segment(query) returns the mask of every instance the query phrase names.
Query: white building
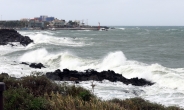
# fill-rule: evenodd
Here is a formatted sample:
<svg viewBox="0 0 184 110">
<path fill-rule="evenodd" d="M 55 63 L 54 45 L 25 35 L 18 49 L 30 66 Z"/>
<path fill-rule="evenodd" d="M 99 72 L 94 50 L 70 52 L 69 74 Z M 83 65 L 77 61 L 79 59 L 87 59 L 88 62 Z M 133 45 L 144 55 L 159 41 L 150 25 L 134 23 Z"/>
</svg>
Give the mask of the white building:
<svg viewBox="0 0 184 110">
<path fill-rule="evenodd" d="M 53 20 L 51 23 L 50 21 L 50 26 L 53 27 L 63 27 L 65 24 L 65 20 L 62 20 L 57 19 Z"/>
</svg>

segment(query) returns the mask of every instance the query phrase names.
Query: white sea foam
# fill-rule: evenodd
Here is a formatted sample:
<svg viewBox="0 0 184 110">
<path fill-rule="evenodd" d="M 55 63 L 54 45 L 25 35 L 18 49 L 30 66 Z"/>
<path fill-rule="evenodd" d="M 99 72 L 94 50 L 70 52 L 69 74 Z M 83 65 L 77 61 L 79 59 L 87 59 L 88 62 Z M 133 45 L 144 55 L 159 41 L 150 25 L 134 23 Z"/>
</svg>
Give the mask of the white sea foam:
<svg viewBox="0 0 184 110">
<path fill-rule="evenodd" d="M 79 31 L 88 32 L 92 30 L 76 30 Z"/>
<path fill-rule="evenodd" d="M 16 76 L 20 76 L 29 75 L 31 71 L 36 71 L 30 68 L 26 65 L 17 64 L 21 62 L 27 62 L 31 63 L 34 62 L 38 63 L 40 62 L 47 66 L 47 69 L 35 70 L 43 72 L 49 71 L 53 71 L 59 68 L 60 69 L 69 68 L 67 69 L 83 71 L 87 69 L 94 69 L 98 71 L 107 70 L 113 70 L 117 73 L 121 74 L 127 78 L 134 78 L 132 77 L 144 78 L 151 81 L 155 83 L 153 86 L 141 87 L 137 87 L 130 85 L 126 85 L 120 82 L 114 83 L 107 81 L 103 83 L 95 82 L 96 86 L 95 87 L 95 94 L 105 100 L 108 99 L 117 98 L 126 99 L 124 98 L 136 97 L 138 96 L 146 99 L 152 101 L 166 105 L 175 105 L 183 107 L 184 103 L 184 87 L 182 86 L 184 77 L 184 68 L 180 68 L 176 69 L 164 67 L 159 64 L 153 64 L 149 65 L 136 61 L 128 60 L 122 51 L 117 51 L 109 53 L 101 59 L 85 59 L 75 55 L 74 53 L 66 51 L 62 52 L 54 53 L 50 53 L 45 48 L 29 51 L 22 55 L 18 58 L 18 63 L 14 63 L 12 66 L 12 61 L 10 61 L 4 57 L 0 57 L 1 59 L 0 68 L 1 72 L 6 72 L 12 75 Z M 91 82 L 90 81 L 86 82 L 82 82 L 80 85 L 90 90 L 91 90 Z"/>
<path fill-rule="evenodd" d="M 124 28 L 118 28 L 116 29 L 125 30 L 125 28 Z"/>
<path fill-rule="evenodd" d="M 7 73 L 11 76 L 16 77 L 18 78 L 23 76 L 30 75 L 31 71 L 35 71 L 33 69 L 29 68 L 30 67 L 26 65 L 22 65 L 18 62 L 14 60 L 16 59 L 10 59 L 4 56 L 1 56 L 0 59 L 1 63 L 0 61 L 0 73 Z"/>
<path fill-rule="evenodd" d="M 163 66 L 158 63 L 152 64 L 147 64 L 137 61 L 131 60 L 126 57 L 122 51 L 116 51 L 107 53 L 102 57 L 100 59 L 84 58 L 75 54 L 75 50 L 71 52 L 66 50 L 69 48 L 75 48 L 69 46 L 82 46 L 91 45 L 89 41 L 96 41 L 96 37 L 92 36 L 97 34 L 99 39 L 98 33 L 90 32 L 90 36 L 85 36 L 84 32 L 89 34 L 89 32 L 70 31 L 73 35 L 68 34 L 67 31 L 21 31 L 20 33 L 24 35 L 30 36 L 34 41 L 35 39 L 35 44 L 31 44 L 25 47 L 23 46 L 19 46 L 13 47 L 9 45 L 4 46 L 0 46 L 0 72 L 5 72 L 13 76 L 18 77 L 28 75 L 32 72 L 37 71 L 44 72 L 53 71 L 57 69 L 61 69 L 67 68 L 73 70 L 83 71 L 87 69 L 94 69 L 98 71 L 108 70 L 112 70 L 117 73 L 121 74 L 127 78 L 134 78 L 132 77 L 144 78 L 151 81 L 155 83 L 154 85 L 150 86 L 141 87 L 137 87 L 132 85 L 126 85 L 120 82 L 115 83 L 107 81 L 103 81 L 103 83 L 95 81 L 95 94 L 105 100 L 114 98 L 118 98 L 123 99 L 133 97 L 141 97 L 148 100 L 166 105 L 175 105 L 180 106 L 184 108 L 184 88 L 182 84 L 184 83 L 184 68 L 168 68 Z M 19 64 L 22 62 L 26 62 L 30 63 L 34 62 L 37 63 L 42 62 L 47 68 L 37 69 L 31 68 L 27 65 Z M 55 45 L 68 46 L 65 51 L 59 52 L 57 48 L 57 53 L 52 50 L 50 53 L 49 46 L 50 44 Z M 81 82 L 79 85 L 91 90 L 91 80 L 86 82 Z M 138 27 L 129 29 L 133 31 L 139 29 Z M 119 29 L 116 29 L 116 31 L 123 32 Z M 176 30 L 170 30 L 171 32 Z M 104 47 L 99 49 L 105 49 Z M 123 40 L 121 39 L 115 39 L 118 40 Z M 153 45 L 152 43 L 148 45 Z M 84 47 L 80 49 L 85 49 Z M 37 48 L 41 47 L 41 49 Z"/>
<path fill-rule="evenodd" d="M 51 31 L 19 31 L 20 34 L 26 36 L 39 34 L 52 35 L 53 35 L 55 34 Z"/>
<path fill-rule="evenodd" d="M 56 45 L 71 46 L 82 46 L 86 45 L 82 42 L 76 42 L 73 38 L 65 37 L 57 37 L 41 34 L 35 34 L 37 35 L 32 35 L 29 37 L 35 41 L 33 42 L 37 44 L 42 43 L 47 43 Z"/>
<path fill-rule="evenodd" d="M 122 53 L 124 52 L 118 51 L 114 52 L 109 53 L 106 57 L 105 57 L 100 65 L 100 69 L 99 67 L 100 70 L 105 70 L 110 69 L 117 68 L 124 65 L 126 61 L 126 58 L 124 54 Z"/>
<path fill-rule="evenodd" d="M 76 70 L 83 71 L 87 69 L 95 69 L 98 71 L 109 70 L 113 70 L 117 73 L 121 74 L 127 78 L 134 78 L 132 77 L 144 78 L 157 83 L 159 87 L 166 87 L 172 89 L 184 90 L 184 87 L 181 85 L 184 83 L 183 78 L 184 80 L 184 70 L 182 69 L 173 69 L 164 67 L 158 64 L 155 64 L 149 65 L 135 61 L 131 61 L 126 58 L 124 54 L 120 51 L 112 52 L 108 54 L 102 59 L 85 59 L 81 58 L 70 52 L 61 52 L 56 54 L 52 54 L 47 51 L 47 50 L 43 48 L 44 49 L 40 49 L 25 53 L 25 54 L 20 57 L 20 61 L 23 62 L 40 62 L 55 68 L 52 69 L 54 69 L 58 68 L 62 69 L 67 68 L 72 70 Z"/>
<path fill-rule="evenodd" d="M 21 50 L 23 50 L 27 48 L 25 47 L 18 42 L 11 42 L 13 43 L 9 43 L 8 45 L 0 45 L 0 56 L 3 55 L 16 51 Z M 12 44 L 16 46 L 9 45 Z"/>
<path fill-rule="evenodd" d="M 161 104 L 165 105 L 166 106 L 173 106 L 184 107 L 184 92 L 167 88 L 161 88 L 156 84 L 152 86 L 138 87 L 139 86 L 126 85 L 121 82 L 116 82 L 116 83 L 105 80 L 101 82 L 95 81 L 86 81 L 81 82 L 75 86 L 81 86 L 91 91 L 93 91 L 92 87 L 91 86 L 92 82 L 95 84 L 94 90 L 94 94 L 99 97 L 103 100 L 107 100 L 111 99 L 116 98 L 123 100 L 129 98 L 137 97 L 141 97 L 144 99 Z M 68 80 L 67 84 L 72 85 L 73 83 L 69 81 Z M 57 82 L 60 83 L 65 83 L 63 82 Z"/>
<path fill-rule="evenodd" d="M 84 40 L 79 39 L 81 40 L 76 40 L 75 38 L 69 37 L 59 37 L 53 36 L 54 34 L 50 32 L 46 31 L 41 32 L 19 32 L 23 35 L 28 36 L 34 41 L 34 44 L 27 45 L 30 47 L 34 46 L 36 44 L 42 44 L 40 43 L 49 44 L 57 45 L 68 46 L 75 46 L 75 47 L 77 46 L 82 47 L 80 46 L 91 45 L 88 43 L 89 44 L 84 44 L 86 43 L 82 41 Z"/>
<path fill-rule="evenodd" d="M 165 31 L 178 31 L 178 29 L 168 29 Z"/>
<path fill-rule="evenodd" d="M 20 59 L 21 62 L 31 62 L 29 63 L 35 62 L 36 63 L 43 62 L 46 57 L 48 56 L 48 52 L 44 49 L 40 49 L 36 50 L 33 51 L 29 52 L 28 52 L 22 55 Z"/>
</svg>

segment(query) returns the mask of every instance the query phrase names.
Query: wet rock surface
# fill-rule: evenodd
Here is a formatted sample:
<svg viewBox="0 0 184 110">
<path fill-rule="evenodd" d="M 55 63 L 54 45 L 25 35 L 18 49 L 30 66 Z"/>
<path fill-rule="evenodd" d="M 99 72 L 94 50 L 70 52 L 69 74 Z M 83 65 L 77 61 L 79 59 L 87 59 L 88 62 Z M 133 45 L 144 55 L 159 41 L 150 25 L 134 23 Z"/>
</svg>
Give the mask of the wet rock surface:
<svg viewBox="0 0 184 110">
<path fill-rule="evenodd" d="M 29 67 L 37 69 L 46 68 L 42 63 L 32 63 L 30 64 L 26 62 L 22 62 L 19 64 L 29 65 Z"/>
<path fill-rule="evenodd" d="M 45 68 L 45 66 L 41 63 L 31 63 L 29 66 L 33 68 L 37 68 L 42 69 L 40 68 Z"/>
<path fill-rule="evenodd" d="M 16 31 L 17 30 L 11 29 L 0 29 L 0 45 L 5 45 L 9 44 L 13 46 L 15 46 L 15 45 L 11 43 L 13 42 L 19 42 L 21 45 L 26 46 L 34 41 L 32 40 L 27 36 L 23 36 Z"/>
<path fill-rule="evenodd" d="M 111 70 L 106 71 L 98 72 L 94 70 L 87 70 L 84 72 L 79 72 L 75 70 L 63 69 L 63 71 L 62 71 L 58 69 L 53 72 L 48 72 L 46 73 L 46 77 L 52 80 L 67 81 L 73 81 L 77 82 L 82 81 L 94 80 L 97 81 L 108 80 L 114 82 L 118 81 L 123 82 L 123 83 L 129 85 L 127 84 L 131 84 L 137 86 L 153 85 L 154 83 L 150 81 L 148 81 L 145 79 L 134 78 L 128 79 L 124 77 L 120 74 L 115 73 L 114 71 L 109 71 Z"/>
</svg>

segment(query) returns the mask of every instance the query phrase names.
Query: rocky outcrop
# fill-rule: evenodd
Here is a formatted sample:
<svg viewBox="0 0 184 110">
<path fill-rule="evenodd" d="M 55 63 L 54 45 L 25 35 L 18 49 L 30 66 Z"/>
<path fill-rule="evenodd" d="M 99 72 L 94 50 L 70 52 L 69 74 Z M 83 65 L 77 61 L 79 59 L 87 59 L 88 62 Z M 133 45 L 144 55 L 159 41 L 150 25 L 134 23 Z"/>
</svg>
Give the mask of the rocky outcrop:
<svg viewBox="0 0 184 110">
<path fill-rule="evenodd" d="M 21 45 L 26 46 L 30 43 L 34 41 L 32 40 L 27 36 L 23 36 L 16 31 L 17 30 L 9 29 L 0 29 L 0 45 L 6 45 L 13 42 L 20 42 Z M 15 46 L 13 44 L 10 45 Z"/>
<path fill-rule="evenodd" d="M 45 68 L 45 66 L 41 63 L 31 63 L 29 66 L 33 68 L 37 68 L 42 69 L 40 68 Z"/>
<path fill-rule="evenodd" d="M 33 63 L 29 64 L 25 62 L 21 62 L 20 64 L 29 65 L 29 67 L 37 69 L 46 68 L 42 63 Z"/>
<path fill-rule="evenodd" d="M 128 79 L 124 77 L 120 74 L 115 73 L 114 71 L 109 71 L 111 70 L 106 71 L 98 72 L 94 70 L 87 70 L 84 72 L 72 71 L 68 69 L 63 69 L 63 71 L 62 71 L 58 69 L 53 72 L 47 72 L 46 75 L 49 79 L 55 80 L 66 81 L 77 81 L 75 82 L 81 81 L 85 81 L 92 80 L 101 81 L 106 79 L 107 80 L 114 82 L 118 81 L 123 82 L 123 83 L 128 85 L 129 84 L 130 84 L 137 86 L 152 85 L 155 84 L 151 82 L 141 78 L 142 79 L 136 78 L 134 78 Z"/>
</svg>

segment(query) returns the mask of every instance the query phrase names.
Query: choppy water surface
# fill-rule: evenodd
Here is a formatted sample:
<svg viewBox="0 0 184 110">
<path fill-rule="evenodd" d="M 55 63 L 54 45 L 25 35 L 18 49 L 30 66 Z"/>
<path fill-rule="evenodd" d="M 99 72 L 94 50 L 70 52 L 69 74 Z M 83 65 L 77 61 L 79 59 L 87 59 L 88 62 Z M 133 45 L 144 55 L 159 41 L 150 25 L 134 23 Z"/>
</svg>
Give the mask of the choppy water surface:
<svg viewBox="0 0 184 110">
<path fill-rule="evenodd" d="M 6 72 L 16 77 L 20 77 L 25 75 L 29 75 L 31 72 L 38 71 L 44 72 L 53 71 L 57 69 L 62 69 L 66 68 L 70 69 L 83 71 L 87 69 L 94 69 L 98 71 L 106 70 L 110 69 L 128 78 L 139 77 L 155 82 L 154 86 L 142 87 L 138 87 L 130 85 L 125 85 L 121 82 L 113 83 L 108 81 L 104 81 L 105 83 L 96 82 L 95 93 L 98 97 L 101 97 L 105 100 L 115 98 L 119 98 L 123 99 L 133 97 L 141 97 L 148 100 L 166 105 L 176 105 L 184 108 L 184 86 L 182 86 L 184 83 L 184 37 L 184 27 L 115 27 L 117 28 L 107 31 L 69 31 L 65 30 L 57 31 L 18 31 L 23 35 L 29 36 L 35 42 L 25 47 L 18 45 L 17 47 L 5 46 L 0 46 L 0 72 Z M 47 68 L 39 70 L 30 68 L 26 65 L 19 64 L 22 62 L 42 62 Z M 86 82 L 81 82 L 79 85 L 91 90 L 91 81 Z"/>
</svg>

